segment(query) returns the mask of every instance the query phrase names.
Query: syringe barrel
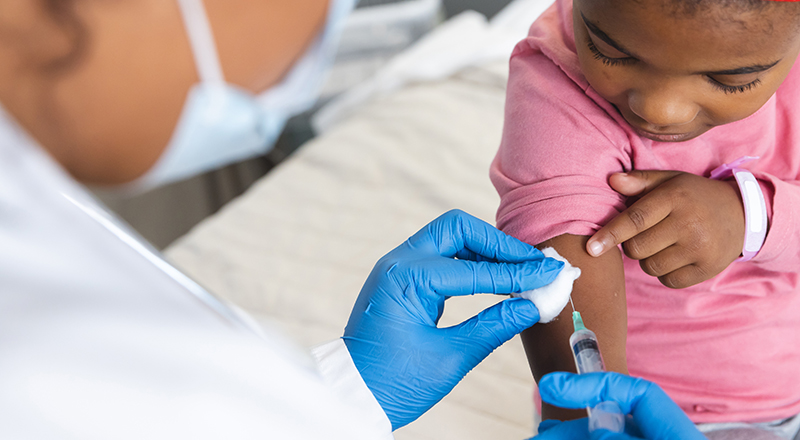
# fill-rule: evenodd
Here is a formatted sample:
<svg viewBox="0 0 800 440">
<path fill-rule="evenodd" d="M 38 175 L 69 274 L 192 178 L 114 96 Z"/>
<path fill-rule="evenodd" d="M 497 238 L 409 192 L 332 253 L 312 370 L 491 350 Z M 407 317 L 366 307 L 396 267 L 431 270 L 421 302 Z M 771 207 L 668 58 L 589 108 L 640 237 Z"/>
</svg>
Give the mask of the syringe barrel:
<svg viewBox="0 0 800 440">
<path fill-rule="evenodd" d="M 606 371 L 596 336 L 593 332 L 587 329 L 582 329 L 573 333 L 570 338 L 570 342 L 578 374 Z"/>
<path fill-rule="evenodd" d="M 582 374 L 606 371 L 595 333 L 587 329 L 583 328 L 574 332 L 569 339 L 578 373 Z M 625 416 L 616 402 L 602 402 L 593 408 L 587 408 L 589 419 L 589 430 L 606 429 L 613 432 L 620 433 L 624 431 L 625 423 Z"/>
</svg>

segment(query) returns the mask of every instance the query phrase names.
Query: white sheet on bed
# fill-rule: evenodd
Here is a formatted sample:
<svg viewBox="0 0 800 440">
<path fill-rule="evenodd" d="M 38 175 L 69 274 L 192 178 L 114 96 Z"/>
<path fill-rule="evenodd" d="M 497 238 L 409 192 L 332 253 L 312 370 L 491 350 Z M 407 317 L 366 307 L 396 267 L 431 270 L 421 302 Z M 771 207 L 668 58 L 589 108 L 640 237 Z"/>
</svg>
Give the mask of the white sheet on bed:
<svg viewBox="0 0 800 440">
<path fill-rule="evenodd" d="M 506 60 L 514 47 L 527 33 L 534 20 L 552 4 L 554 0 L 514 0 L 491 20 L 474 11 L 467 11 L 449 20 L 425 36 L 413 46 L 396 57 L 376 73 L 374 77 L 366 81 L 330 102 L 314 116 L 313 124 L 317 132 L 323 133 L 344 119 L 366 102 L 378 96 L 383 96 L 409 84 L 445 79 L 466 68 Z"/>
</svg>

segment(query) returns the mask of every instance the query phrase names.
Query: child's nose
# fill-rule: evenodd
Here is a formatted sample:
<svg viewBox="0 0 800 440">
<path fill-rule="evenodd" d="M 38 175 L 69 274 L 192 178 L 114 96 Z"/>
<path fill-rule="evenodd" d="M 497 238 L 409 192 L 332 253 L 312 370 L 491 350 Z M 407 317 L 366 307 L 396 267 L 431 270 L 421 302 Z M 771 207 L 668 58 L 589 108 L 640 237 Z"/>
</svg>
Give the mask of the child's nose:
<svg viewBox="0 0 800 440">
<path fill-rule="evenodd" d="M 655 88 L 632 91 L 628 95 L 629 106 L 632 112 L 650 124 L 654 126 L 663 128 L 688 124 L 696 118 L 699 108 L 696 103 L 674 88 L 668 87 Z"/>
</svg>

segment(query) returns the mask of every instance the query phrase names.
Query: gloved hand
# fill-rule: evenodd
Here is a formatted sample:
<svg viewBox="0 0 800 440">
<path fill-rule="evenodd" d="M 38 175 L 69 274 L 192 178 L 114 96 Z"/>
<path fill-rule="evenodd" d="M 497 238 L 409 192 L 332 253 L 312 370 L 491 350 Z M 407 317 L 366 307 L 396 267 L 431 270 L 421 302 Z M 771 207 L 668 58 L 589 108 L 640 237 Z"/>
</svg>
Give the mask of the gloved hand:
<svg viewBox="0 0 800 440">
<path fill-rule="evenodd" d="M 488 224 L 459 211 L 451 211 L 429 224 L 379 261 L 368 278 L 353 309 L 343 337 L 357 369 L 396 429 L 414 421 L 450 392 L 463 377 L 495 349 L 520 332 L 539 321 L 539 313 L 533 303 L 524 299 L 505 300 L 459 325 L 447 328 L 436 328 L 447 298 L 478 293 L 510 294 L 538 288 L 553 281 L 564 266 L 562 262 L 544 257 L 539 250 L 504 234 Z"/>
<path fill-rule="evenodd" d="M 659 440 L 705 440 L 705 436 L 701 434 L 685 414 L 666 394 L 658 385 L 641 379 L 615 373 L 596 373 L 581 375 L 569 373 L 552 373 L 543 377 L 539 384 L 540 394 L 543 400 L 551 404 L 565 408 L 578 409 L 594 406 L 603 401 L 613 401 L 618 403 L 624 413 L 632 415 L 626 421 L 626 432 L 617 434 L 602 429 L 589 433 L 587 418 L 565 422 L 546 420 L 540 425 L 539 434 L 534 440 L 576 439 L 609 440 L 631 440 L 636 439 Z"/>
</svg>

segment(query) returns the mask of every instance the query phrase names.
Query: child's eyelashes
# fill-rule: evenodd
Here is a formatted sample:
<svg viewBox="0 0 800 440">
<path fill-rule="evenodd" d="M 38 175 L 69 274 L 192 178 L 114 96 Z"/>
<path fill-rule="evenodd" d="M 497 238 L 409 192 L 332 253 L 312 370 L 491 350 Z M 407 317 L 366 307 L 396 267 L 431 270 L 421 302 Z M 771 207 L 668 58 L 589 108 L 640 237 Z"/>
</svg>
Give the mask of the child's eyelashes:
<svg viewBox="0 0 800 440">
<path fill-rule="evenodd" d="M 724 84 L 709 76 L 707 77 L 709 81 L 716 89 L 721 91 L 726 94 L 742 93 L 750 90 L 757 86 L 761 83 L 761 80 L 758 78 L 751 82 L 746 84 L 733 86 Z"/>
<path fill-rule="evenodd" d="M 605 66 L 613 66 L 628 65 L 636 62 L 638 59 L 631 57 L 617 58 L 609 57 L 600 51 L 591 38 L 587 38 L 587 44 L 590 51 L 595 59 L 602 62 Z M 743 93 L 749 91 L 760 84 L 761 80 L 757 78 L 751 82 L 741 85 L 727 85 L 717 80 L 710 76 L 705 76 L 714 88 L 726 94 Z"/>
<path fill-rule="evenodd" d="M 604 65 L 611 66 L 625 65 L 630 64 L 636 61 L 636 59 L 631 57 L 619 58 L 613 58 L 607 56 L 601 52 L 589 37 L 587 40 L 589 50 L 591 51 L 595 59 L 601 61 Z"/>
</svg>

